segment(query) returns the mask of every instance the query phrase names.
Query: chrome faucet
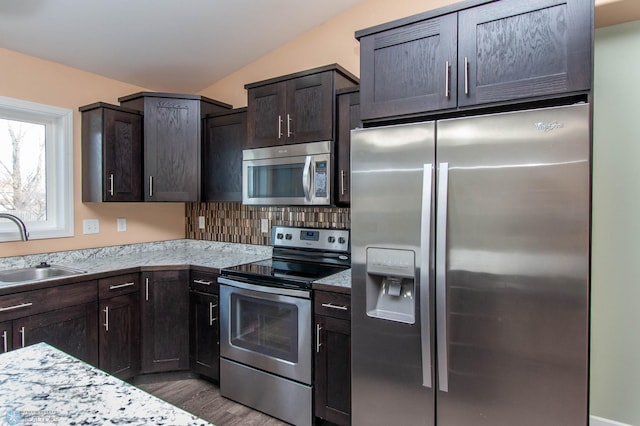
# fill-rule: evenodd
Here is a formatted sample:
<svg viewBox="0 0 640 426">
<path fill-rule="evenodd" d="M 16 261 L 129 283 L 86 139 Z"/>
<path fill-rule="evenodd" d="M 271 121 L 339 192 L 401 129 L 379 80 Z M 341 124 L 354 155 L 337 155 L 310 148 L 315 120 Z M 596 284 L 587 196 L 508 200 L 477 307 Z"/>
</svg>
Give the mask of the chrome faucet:
<svg viewBox="0 0 640 426">
<path fill-rule="evenodd" d="M 27 229 L 25 224 L 21 219 L 14 215 L 7 213 L 0 213 L 0 218 L 5 218 L 10 220 L 15 223 L 18 227 L 19 228 L 20 236 L 22 241 L 27 241 L 29 233 L 28 235 Z"/>
</svg>

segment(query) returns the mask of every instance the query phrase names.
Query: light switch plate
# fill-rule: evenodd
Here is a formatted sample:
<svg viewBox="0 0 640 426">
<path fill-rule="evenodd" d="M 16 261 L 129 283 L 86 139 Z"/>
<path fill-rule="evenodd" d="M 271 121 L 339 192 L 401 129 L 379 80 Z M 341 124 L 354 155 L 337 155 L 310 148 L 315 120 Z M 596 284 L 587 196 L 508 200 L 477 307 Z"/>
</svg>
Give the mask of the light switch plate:
<svg viewBox="0 0 640 426">
<path fill-rule="evenodd" d="M 126 218 L 117 218 L 117 232 L 125 232 L 127 229 L 127 225 Z"/>
<path fill-rule="evenodd" d="M 83 222 L 83 233 L 86 234 L 96 234 L 100 232 L 99 221 L 99 219 L 84 219 Z"/>
<path fill-rule="evenodd" d="M 263 219 L 261 219 L 261 232 L 264 233 L 268 233 L 269 231 L 269 220 L 265 218 Z"/>
<path fill-rule="evenodd" d="M 205 217 L 203 216 L 199 216 L 198 219 L 198 225 L 199 229 L 205 229 Z"/>
</svg>

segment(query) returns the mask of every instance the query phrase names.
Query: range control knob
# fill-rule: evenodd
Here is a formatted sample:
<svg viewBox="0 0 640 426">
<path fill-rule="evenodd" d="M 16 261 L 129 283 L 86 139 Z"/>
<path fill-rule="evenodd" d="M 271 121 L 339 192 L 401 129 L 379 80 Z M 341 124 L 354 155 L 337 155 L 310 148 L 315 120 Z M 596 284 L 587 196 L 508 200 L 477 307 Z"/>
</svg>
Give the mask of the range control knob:
<svg viewBox="0 0 640 426">
<path fill-rule="evenodd" d="M 276 238 L 281 240 L 282 238 L 283 240 L 283 234 L 281 233 L 277 233 Z"/>
<path fill-rule="evenodd" d="M 335 241 L 335 237 L 333 236 L 329 236 L 328 238 L 328 242 L 330 243 L 334 243 Z"/>
<path fill-rule="evenodd" d="M 292 234 L 286 234 L 285 238 L 287 239 L 285 240 L 291 240 L 292 238 Z"/>
<path fill-rule="evenodd" d="M 339 237 L 338 241 L 340 245 L 341 244 L 345 244 L 346 241 L 344 237 Z"/>
</svg>

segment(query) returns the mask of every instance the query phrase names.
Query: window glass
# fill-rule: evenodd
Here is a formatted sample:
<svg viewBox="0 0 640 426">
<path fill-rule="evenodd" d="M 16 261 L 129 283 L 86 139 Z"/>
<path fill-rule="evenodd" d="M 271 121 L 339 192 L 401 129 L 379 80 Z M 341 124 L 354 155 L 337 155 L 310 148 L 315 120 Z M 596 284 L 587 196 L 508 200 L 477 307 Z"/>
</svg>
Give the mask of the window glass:
<svg viewBox="0 0 640 426">
<path fill-rule="evenodd" d="M 62 237 L 73 235 L 72 152 L 72 114 L 70 110 L 8 98 L 0 97 L 0 213 L 9 213 L 21 219 L 26 224 L 30 239 Z M 0 219 L 0 241 L 20 240 L 17 225 L 6 219 Z"/>
</svg>

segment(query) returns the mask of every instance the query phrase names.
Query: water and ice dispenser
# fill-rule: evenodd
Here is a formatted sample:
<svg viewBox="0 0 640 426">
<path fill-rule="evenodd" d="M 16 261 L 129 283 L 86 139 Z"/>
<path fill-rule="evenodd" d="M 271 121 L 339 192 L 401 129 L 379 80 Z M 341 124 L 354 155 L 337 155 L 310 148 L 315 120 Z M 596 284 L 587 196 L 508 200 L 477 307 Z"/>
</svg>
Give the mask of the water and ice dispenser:
<svg viewBox="0 0 640 426">
<path fill-rule="evenodd" d="M 411 324 L 415 323 L 415 306 L 414 299 L 416 292 L 415 252 L 411 250 L 368 247 L 367 251 L 366 268 L 367 272 L 366 281 L 366 299 L 367 315 L 371 317 Z"/>
</svg>

